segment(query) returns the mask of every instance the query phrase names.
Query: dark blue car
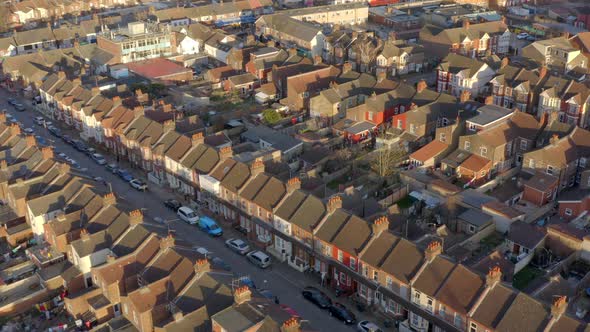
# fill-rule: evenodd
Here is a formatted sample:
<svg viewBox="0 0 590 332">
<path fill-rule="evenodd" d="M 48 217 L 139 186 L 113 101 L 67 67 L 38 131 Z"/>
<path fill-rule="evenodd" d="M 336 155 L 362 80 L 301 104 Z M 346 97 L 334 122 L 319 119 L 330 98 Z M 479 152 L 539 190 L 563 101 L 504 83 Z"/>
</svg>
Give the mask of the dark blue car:
<svg viewBox="0 0 590 332">
<path fill-rule="evenodd" d="M 127 182 L 129 182 L 135 178 L 127 171 L 123 169 L 118 169 L 117 172 L 118 176 L 122 179 Z"/>
</svg>

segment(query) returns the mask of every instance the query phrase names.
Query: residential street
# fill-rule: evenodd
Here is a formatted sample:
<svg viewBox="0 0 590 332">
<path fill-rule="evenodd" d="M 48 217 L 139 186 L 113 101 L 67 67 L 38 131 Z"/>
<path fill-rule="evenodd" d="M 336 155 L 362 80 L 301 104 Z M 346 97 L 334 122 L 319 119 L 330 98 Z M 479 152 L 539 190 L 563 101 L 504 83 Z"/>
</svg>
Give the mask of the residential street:
<svg viewBox="0 0 590 332">
<path fill-rule="evenodd" d="M 117 176 L 106 170 L 104 166 L 100 166 L 83 153 L 76 150 L 59 138 L 54 137 L 44 128 L 34 124 L 33 119 L 41 114 L 32 110 L 31 101 L 20 98 L 28 110 L 24 112 L 17 112 L 5 101 L 9 97 L 16 97 L 5 90 L 0 90 L 0 109 L 5 109 L 19 121 L 23 123 L 25 128 L 31 128 L 49 144 L 55 146 L 55 155 L 62 152 L 79 163 L 80 167 L 87 169 L 86 174 L 94 177 L 98 176 L 110 183 L 118 198 L 127 201 L 130 205 L 143 209 L 146 223 L 155 231 L 166 233 L 167 226 L 153 222 L 154 216 L 170 221 L 170 228 L 174 230 L 178 239 L 196 246 L 202 246 L 213 252 L 213 257 L 219 257 L 231 266 L 233 272 L 240 276 L 250 276 L 258 288 L 268 289 L 279 298 L 281 304 L 287 305 L 293 309 L 305 320 L 309 320 L 314 328 L 323 331 L 355 331 L 355 326 L 346 326 L 341 322 L 329 316 L 328 312 L 320 309 L 301 297 L 301 289 L 308 285 L 320 286 L 312 276 L 297 272 L 285 264 L 279 264 L 275 261 L 272 267 L 266 270 L 260 269 L 249 263 L 246 258 L 231 251 L 225 247 L 224 241 L 236 234 L 232 229 L 225 229 L 225 234 L 220 238 L 212 238 L 194 227 L 177 220 L 177 216 L 163 205 L 163 201 L 169 198 L 177 198 L 169 190 L 162 188 L 157 188 L 155 184 L 149 183 L 150 190 L 146 193 L 137 191 Z M 341 298 L 342 303 L 351 309 L 353 305 L 347 298 Z M 68 133 L 58 122 L 52 121 L 54 125 L 61 127 L 63 133 Z M 142 173 L 125 167 L 137 177 Z M 105 154 L 108 162 L 115 161 Z M 357 315 L 357 320 L 361 321 L 364 317 Z M 337 299 L 332 296 L 333 301 Z"/>
</svg>

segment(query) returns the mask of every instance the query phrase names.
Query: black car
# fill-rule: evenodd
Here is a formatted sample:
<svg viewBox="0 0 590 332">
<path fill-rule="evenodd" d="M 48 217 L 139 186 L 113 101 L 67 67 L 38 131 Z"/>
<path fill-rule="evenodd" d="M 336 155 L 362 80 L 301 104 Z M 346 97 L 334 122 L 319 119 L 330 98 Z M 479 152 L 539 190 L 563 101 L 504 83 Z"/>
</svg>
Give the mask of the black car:
<svg viewBox="0 0 590 332">
<path fill-rule="evenodd" d="M 323 309 L 329 308 L 332 303 L 331 299 L 324 293 L 320 290 L 314 287 L 305 287 L 302 292 L 302 296 L 306 299 L 315 304 L 319 307 Z"/>
<path fill-rule="evenodd" d="M 61 137 L 61 132 L 58 128 L 54 127 L 48 127 L 48 131 L 54 136 L 57 137 Z"/>
<path fill-rule="evenodd" d="M 63 135 L 62 138 L 64 141 L 65 142 L 69 144 L 72 144 L 73 140 L 69 135 Z"/>
<path fill-rule="evenodd" d="M 7 101 L 10 105 L 15 105 L 17 103 L 16 99 L 12 98 L 8 98 Z"/>
<path fill-rule="evenodd" d="M 342 321 L 347 324 L 353 324 L 356 322 L 356 318 L 354 314 L 347 309 L 346 307 L 339 303 L 334 303 L 334 304 L 330 306 L 328 310 L 329 310 L 330 315 Z"/>
<path fill-rule="evenodd" d="M 176 200 L 172 199 L 167 199 L 169 200 L 164 201 L 164 205 L 175 212 L 182 206 L 182 204 Z"/>
<path fill-rule="evenodd" d="M 78 140 L 73 140 L 71 144 L 72 144 L 75 149 L 79 151 L 84 152 L 88 149 L 87 147 L 82 141 Z"/>
</svg>

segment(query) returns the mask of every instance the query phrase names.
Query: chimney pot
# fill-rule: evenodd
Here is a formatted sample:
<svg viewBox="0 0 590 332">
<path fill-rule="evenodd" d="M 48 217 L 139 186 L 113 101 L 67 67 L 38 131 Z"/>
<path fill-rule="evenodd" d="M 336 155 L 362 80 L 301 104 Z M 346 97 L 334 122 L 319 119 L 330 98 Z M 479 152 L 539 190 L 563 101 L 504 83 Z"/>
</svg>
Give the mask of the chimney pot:
<svg viewBox="0 0 590 332">
<path fill-rule="evenodd" d="M 168 235 L 160 240 L 160 248 L 163 249 L 171 248 L 175 246 L 175 241 L 174 234 L 171 232 L 169 232 Z"/>
<path fill-rule="evenodd" d="M 437 241 L 433 241 L 429 243 L 425 252 L 425 256 L 428 261 L 431 261 L 436 257 L 442 253 L 442 247 L 441 242 Z"/>
<path fill-rule="evenodd" d="M 204 136 L 202 132 L 197 133 L 193 134 L 191 138 L 192 146 L 197 146 L 201 144 L 204 144 Z"/>
<path fill-rule="evenodd" d="M 352 69 L 352 64 L 349 62 L 345 62 L 343 65 L 342 73 L 343 71 L 343 73 L 347 73 L 351 71 Z"/>
<path fill-rule="evenodd" d="M 14 123 L 10 126 L 11 135 L 14 136 L 21 134 L 21 130 L 18 124 Z"/>
<path fill-rule="evenodd" d="M 385 231 L 389 229 L 389 221 L 387 217 L 388 216 L 380 216 L 373 222 L 372 227 L 372 232 L 374 236 L 378 235 Z"/>
<path fill-rule="evenodd" d="M 106 205 L 114 205 L 116 202 L 116 197 L 114 193 L 112 192 L 108 193 L 103 196 L 103 204 Z"/>
<path fill-rule="evenodd" d="M 565 312 L 567 308 L 567 296 L 563 295 L 553 296 L 553 301 L 551 309 L 551 313 L 553 317 L 558 317 L 565 313 Z"/>
<path fill-rule="evenodd" d="M 225 160 L 231 158 L 233 155 L 233 151 L 231 147 L 230 146 L 227 146 L 223 147 L 219 150 L 220 160 Z"/>
<path fill-rule="evenodd" d="M 6 121 L 6 113 L 3 109 L 1 112 L 0 110 L 0 123 L 5 123 Z"/>
<path fill-rule="evenodd" d="M 287 182 L 287 192 L 290 193 L 294 192 L 296 190 L 300 189 L 301 185 L 301 182 L 299 178 L 297 177 L 296 177 L 289 179 Z"/>
<path fill-rule="evenodd" d="M 486 276 L 486 285 L 490 287 L 496 284 L 501 281 L 502 275 L 502 273 L 500 267 L 496 265 L 490 268 L 488 273 Z"/>
<path fill-rule="evenodd" d="M 80 232 L 80 238 L 82 241 L 86 241 L 90 239 L 90 237 L 89 233 L 86 228 L 82 228 Z"/>
<path fill-rule="evenodd" d="M 113 255 L 109 254 L 106 257 L 106 259 L 107 263 L 111 263 L 115 261 L 116 259 L 117 258 Z"/>
<path fill-rule="evenodd" d="M 262 160 L 257 158 L 251 166 L 251 170 L 250 171 L 253 178 L 262 173 L 264 173 L 265 169 L 265 166 Z"/>
<path fill-rule="evenodd" d="M 210 271 L 210 264 L 208 260 L 206 259 L 198 259 L 195 265 L 195 273 L 199 274 L 199 275 Z"/>
<path fill-rule="evenodd" d="M 493 96 L 487 96 L 485 99 L 484 103 L 487 105 L 493 105 Z"/>
<path fill-rule="evenodd" d="M 26 142 L 28 147 L 33 147 L 37 145 L 35 137 L 32 135 L 27 135 L 26 138 Z"/>
<path fill-rule="evenodd" d="M 471 94 L 471 92 L 467 90 L 463 90 L 461 93 L 460 97 L 460 101 L 463 103 L 465 103 L 470 100 Z"/>
<path fill-rule="evenodd" d="M 340 208 L 342 208 L 342 200 L 340 196 L 332 196 L 328 201 L 327 207 L 329 213 L 333 213 L 335 211 Z"/>
<path fill-rule="evenodd" d="M 252 294 L 248 286 L 244 286 L 237 288 L 234 292 L 234 300 L 236 304 L 241 304 L 247 302 L 251 300 L 251 296 Z"/>
<path fill-rule="evenodd" d="M 44 160 L 48 160 L 53 158 L 54 156 L 54 152 L 52 147 L 48 146 L 47 147 L 43 147 L 41 150 L 42 154 Z"/>
<path fill-rule="evenodd" d="M 143 214 L 141 210 L 137 209 L 132 211 L 129 213 L 129 222 L 132 226 L 140 224 L 143 222 Z"/>
</svg>

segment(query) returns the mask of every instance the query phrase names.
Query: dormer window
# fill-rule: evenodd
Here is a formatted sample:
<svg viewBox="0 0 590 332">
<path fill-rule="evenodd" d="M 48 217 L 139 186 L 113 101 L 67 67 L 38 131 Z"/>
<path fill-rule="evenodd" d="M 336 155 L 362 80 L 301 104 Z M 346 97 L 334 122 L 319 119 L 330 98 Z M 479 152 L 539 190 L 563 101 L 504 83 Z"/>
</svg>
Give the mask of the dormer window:
<svg viewBox="0 0 590 332">
<path fill-rule="evenodd" d="M 467 151 L 470 151 L 470 145 L 471 147 L 470 142 L 471 141 L 465 141 L 464 145 L 464 149 Z"/>
</svg>

